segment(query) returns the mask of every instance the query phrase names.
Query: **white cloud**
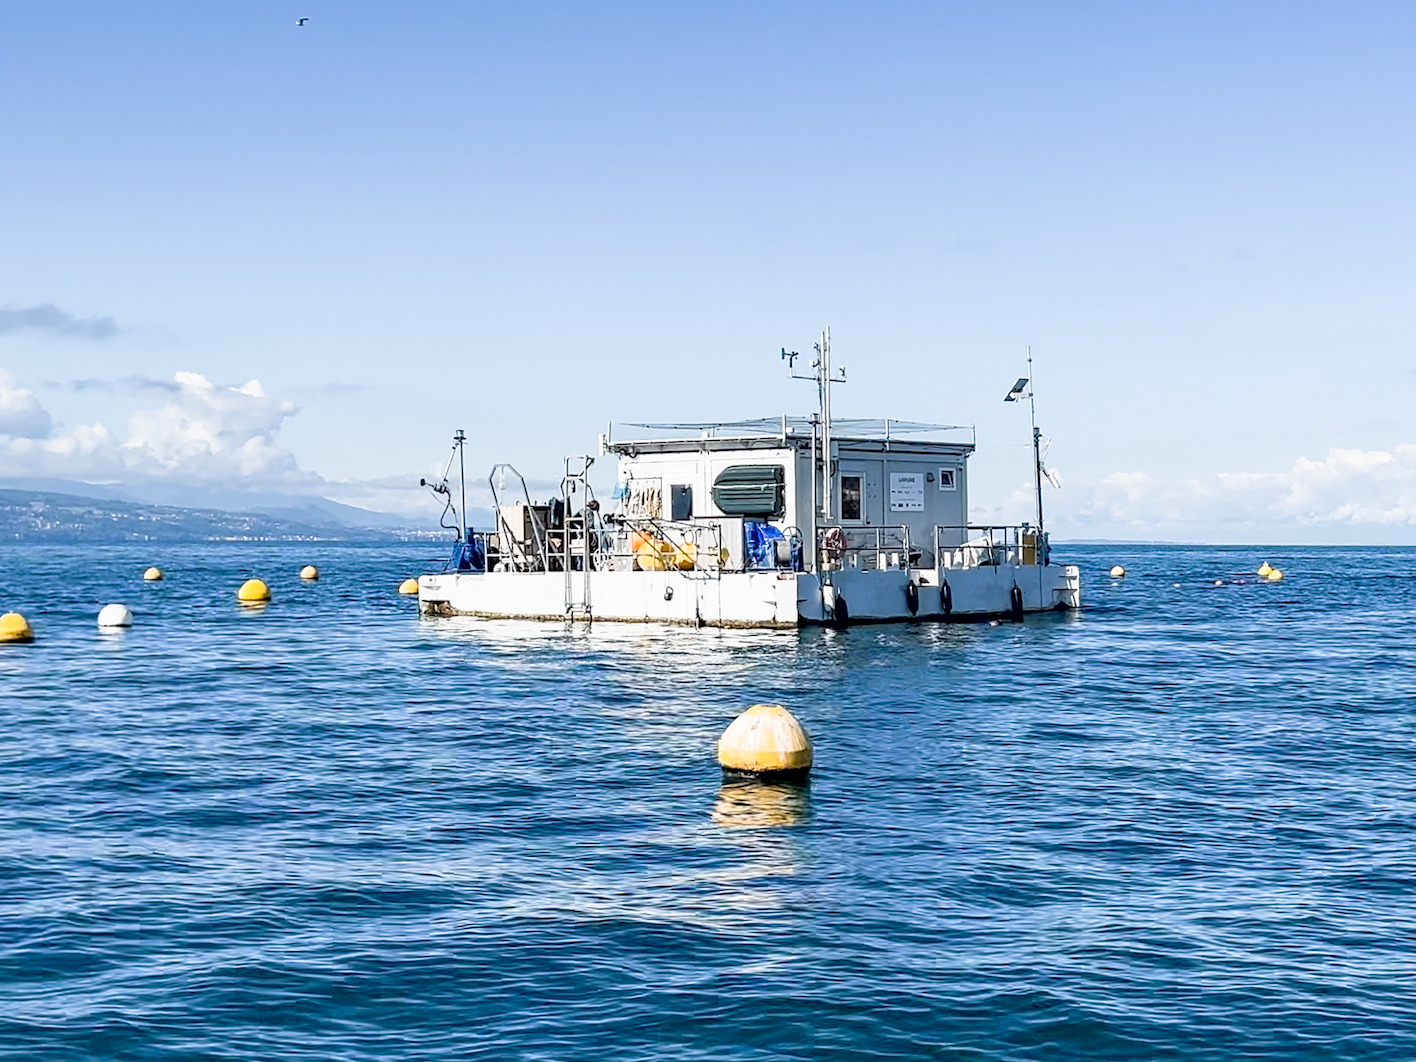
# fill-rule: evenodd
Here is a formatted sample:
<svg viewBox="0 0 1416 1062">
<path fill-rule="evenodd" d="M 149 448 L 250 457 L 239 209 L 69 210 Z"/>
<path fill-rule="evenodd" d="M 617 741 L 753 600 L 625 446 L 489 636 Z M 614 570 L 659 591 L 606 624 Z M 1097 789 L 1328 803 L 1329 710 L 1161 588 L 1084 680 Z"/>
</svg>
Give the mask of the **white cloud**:
<svg viewBox="0 0 1416 1062">
<path fill-rule="evenodd" d="M 417 473 L 375 481 L 332 481 L 300 467 L 295 455 L 276 441 L 283 424 L 299 412 L 297 405 L 268 395 L 257 379 L 239 386 L 219 384 L 196 372 L 177 372 L 169 382 L 132 377 L 116 383 L 150 405 L 135 410 L 128 419 L 125 433 L 117 434 L 101 423 L 55 428 L 54 420 L 32 391 L 20 386 L 8 372 L 0 369 L 0 473 L 13 478 L 46 478 L 133 486 L 167 484 L 215 491 L 238 507 L 242 497 L 258 493 L 329 497 L 362 507 L 395 512 L 435 511 L 439 508 L 417 484 Z M 106 381 L 82 381 L 79 390 L 113 392 L 119 387 L 100 387 Z"/>
<path fill-rule="evenodd" d="M 198 373 L 178 372 L 171 397 L 159 407 L 135 411 L 120 442 L 104 424 L 81 425 L 55 434 L 50 416 L 30 391 L 14 386 L 8 374 L 0 375 L 0 417 L 12 407 L 15 412 L 8 420 L 19 422 L 0 436 L 0 454 L 6 455 L 10 475 L 54 476 L 84 480 L 169 479 L 201 484 L 241 481 L 246 487 L 312 489 L 322 482 L 318 476 L 300 470 L 293 455 L 274 440 L 283 422 L 297 411 L 295 405 L 268 397 L 255 379 L 240 387 L 217 385 Z"/>
<path fill-rule="evenodd" d="M 0 436 L 9 436 L 27 439 L 44 438 L 50 434 L 53 428 L 51 416 L 42 406 L 32 391 L 20 386 L 9 372 L 0 368 Z"/>
<path fill-rule="evenodd" d="M 127 438 L 122 445 L 124 465 L 134 471 L 206 482 L 234 478 L 255 478 L 265 483 L 294 481 L 314 485 L 311 476 L 300 471 L 293 455 L 274 441 L 284 421 L 298 411 L 295 405 L 269 397 L 256 379 L 240 387 L 219 386 L 197 373 L 179 372 L 173 377 L 180 390 L 159 408 L 139 411 L 130 418 Z"/>
<path fill-rule="evenodd" d="M 1140 471 L 1115 472 L 1052 502 L 1069 535 L 1112 534 L 1174 538 L 1192 536 L 1212 539 L 1275 538 L 1297 531 L 1304 538 L 1336 541 L 1381 538 L 1409 538 L 1416 529 L 1416 445 L 1407 444 L 1388 450 L 1330 449 L 1322 459 L 1300 457 L 1287 472 L 1227 472 L 1185 479 L 1162 479 Z"/>
</svg>

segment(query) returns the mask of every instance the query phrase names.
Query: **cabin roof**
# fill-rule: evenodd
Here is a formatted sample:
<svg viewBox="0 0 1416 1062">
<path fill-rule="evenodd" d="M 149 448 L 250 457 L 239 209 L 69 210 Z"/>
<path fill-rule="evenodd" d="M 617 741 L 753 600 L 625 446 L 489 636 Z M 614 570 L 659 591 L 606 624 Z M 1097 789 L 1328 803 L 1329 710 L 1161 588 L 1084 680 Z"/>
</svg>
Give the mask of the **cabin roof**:
<svg viewBox="0 0 1416 1062">
<path fill-rule="evenodd" d="M 734 421 L 612 424 L 605 440 L 605 450 L 612 452 L 655 450 L 665 452 L 705 449 L 757 449 L 766 446 L 798 445 L 812 436 L 812 422 L 806 417 L 781 416 Z M 973 427 L 889 419 L 832 418 L 832 442 L 843 445 L 868 443 L 879 449 L 904 448 L 934 452 L 969 453 L 975 448 Z"/>
</svg>

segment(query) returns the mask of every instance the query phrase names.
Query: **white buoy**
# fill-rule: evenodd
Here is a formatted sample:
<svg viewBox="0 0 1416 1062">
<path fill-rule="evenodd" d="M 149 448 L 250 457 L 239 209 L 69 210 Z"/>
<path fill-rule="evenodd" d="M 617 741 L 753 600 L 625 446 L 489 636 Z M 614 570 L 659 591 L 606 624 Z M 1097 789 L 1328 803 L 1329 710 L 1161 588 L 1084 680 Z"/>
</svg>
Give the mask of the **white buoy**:
<svg viewBox="0 0 1416 1062">
<path fill-rule="evenodd" d="M 1225 585 L 1224 580 L 1220 579 L 1215 579 L 1213 585 L 1217 587 L 1221 587 Z"/>
<path fill-rule="evenodd" d="M 717 750 L 719 763 L 725 771 L 791 780 L 805 778 L 812 766 L 812 745 L 803 728 L 791 712 L 781 705 L 758 704 L 751 707 L 732 722 L 720 737 Z"/>
<path fill-rule="evenodd" d="M 1122 565 L 1116 564 L 1110 570 L 1110 576 L 1113 578 L 1123 578 L 1126 574 L 1126 570 Z"/>
<path fill-rule="evenodd" d="M 113 603 L 103 607 L 99 613 L 97 619 L 98 626 L 104 628 L 122 628 L 131 627 L 133 622 L 133 614 L 127 606 L 117 603 Z"/>
</svg>

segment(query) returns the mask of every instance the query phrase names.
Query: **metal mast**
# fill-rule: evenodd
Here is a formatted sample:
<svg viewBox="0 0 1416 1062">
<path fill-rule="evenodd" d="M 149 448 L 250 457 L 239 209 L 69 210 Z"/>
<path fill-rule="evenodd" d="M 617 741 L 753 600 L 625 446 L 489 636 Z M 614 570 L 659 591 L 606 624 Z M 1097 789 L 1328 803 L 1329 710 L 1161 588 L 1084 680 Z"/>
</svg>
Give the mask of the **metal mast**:
<svg viewBox="0 0 1416 1062">
<path fill-rule="evenodd" d="M 1035 386 L 1032 354 L 1030 345 L 1028 351 L 1029 381 L 1029 397 L 1034 457 L 1035 485 L 1037 527 L 1039 538 L 1043 533 L 1043 493 L 1042 489 L 1043 471 L 1040 443 L 1040 430 L 1036 425 L 1035 402 Z"/>
<path fill-rule="evenodd" d="M 1056 485 L 1056 480 L 1044 468 L 1042 461 L 1041 434 L 1036 422 L 1035 399 L 1035 389 L 1033 377 L 1033 362 L 1030 345 L 1027 358 L 1030 376 L 1018 379 L 1005 397 L 1004 402 L 1014 402 L 1024 397 L 1024 392 L 1029 400 L 1033 448 L 1037 529 L 1040 540 L 1043 533 L 1043 500 L 1042 483 L 1045 475 Z"/>
<path fill-rule="evenodd" d="M 457 429 L 454 438 L 454 444 L 457 449 L 459 459 L 460 501 L 461 507 L 459 511 L 461 527 L 459 537 L 462 541 L 466 541 L 469 521 L 466 506 L 466 489 L 464 449 L 466 438 L 464 429 Z"/>
<path fill-rule="evenodd" d="M 789 352 L 782 348 L 781 357 L 788 361 L 790 378 L 811 380 L 817 383 L 822 452 L 821 494 L 823 518 L 829 522 L 832 518 L 834 491 L 834 479 L 831 456 L 831 385 L 846 382 L 845 368 L 832 372 L 830 350 L 830 333 L 828 327 L 820 335 L 820 339 L 814 346 L 817 355 L 812 364 L 813 373 L 810 377 L 793 372 L 795 359 L 801 356 L 798 351 Z M 812 477 L 815 486 L 817 473 L 813 462 Z M 813 426 L 813 443 L 816 436 L 816 430 Z M 813 510 L 813 523 L 816 515 Z"/>
</svg>

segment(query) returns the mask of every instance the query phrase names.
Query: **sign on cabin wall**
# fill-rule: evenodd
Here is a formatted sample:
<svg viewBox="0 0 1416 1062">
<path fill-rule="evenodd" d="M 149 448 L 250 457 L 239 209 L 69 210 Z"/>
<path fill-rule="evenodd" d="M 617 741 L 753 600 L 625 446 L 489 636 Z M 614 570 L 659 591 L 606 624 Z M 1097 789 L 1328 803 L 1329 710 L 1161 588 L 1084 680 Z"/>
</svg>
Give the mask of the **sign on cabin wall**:
<svg viewBox="0 0 1416 1062">
<path fill-rule="evenodd" d="M 890 507 L 892 511 L 923 511 L 925 507 L 925 476 L 922 471 L 912 473 L 890 473 Z"/>
</svg>

